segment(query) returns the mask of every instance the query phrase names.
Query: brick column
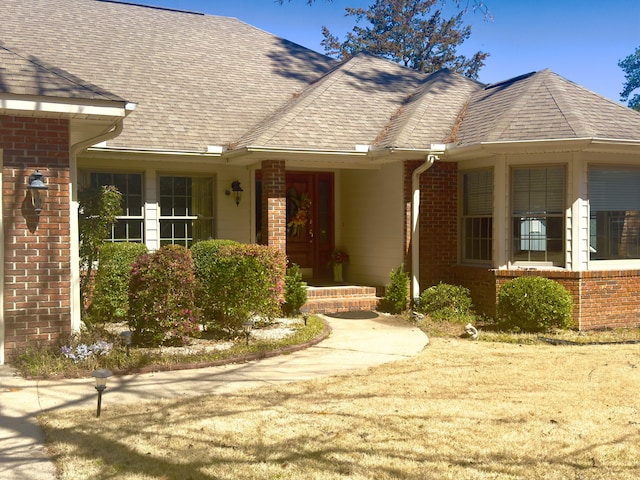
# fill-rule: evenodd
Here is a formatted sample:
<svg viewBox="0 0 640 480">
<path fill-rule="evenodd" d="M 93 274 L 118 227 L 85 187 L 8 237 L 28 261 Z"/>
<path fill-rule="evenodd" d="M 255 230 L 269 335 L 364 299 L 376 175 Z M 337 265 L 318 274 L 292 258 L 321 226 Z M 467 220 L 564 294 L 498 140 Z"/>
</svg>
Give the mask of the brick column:
<svg viewBox="0 0 640 480">
<path fill-rule="evenodd" d="M 281 160 L 262 161 L 262 237 L 267 245 L 278 247 L 286 255 L 286 199 L 285 162 Z"/>
<path fill-rule="evenodd" d="M 424 289 L 439 282 L 453 283 L 454 279 L 453 267 L 457 264 L 457 200 L 458 196 L 457 181 L 457 164 L 436 161 L 433 166 L 420 177 L 421 189 L 421 209 L 419 221 L 420 241 L 420 286 Z"/>
<path fill-rule="evenodd" d="M 5 361 L 9 360 L 15 351 L 28 345 L 54 343 L 62 336 L 71 332 L 71 306 L 69 168 L 69 120 L 58 119 L 0 116 L 0 146 L 2 150 L 3 172 L 2 210 L 4 226 L 4 293 Z M 28 189 L 28 178 L 38 168 L 44 175 L 48 189 L 41 214 L 36 216 Z"/>
</svg>

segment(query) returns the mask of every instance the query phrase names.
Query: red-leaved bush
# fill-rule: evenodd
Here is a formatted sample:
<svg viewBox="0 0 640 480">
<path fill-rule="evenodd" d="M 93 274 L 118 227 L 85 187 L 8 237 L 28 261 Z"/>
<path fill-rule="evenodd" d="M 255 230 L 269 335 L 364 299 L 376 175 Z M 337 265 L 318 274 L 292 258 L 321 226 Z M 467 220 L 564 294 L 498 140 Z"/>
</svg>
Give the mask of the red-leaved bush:
<svg viewBox="0 0 640 480">
<path fill-rule="evenodd" d="M 136 343 L 150 345 L 186 343 L 187 338 L 198 334 L 198 312 L 195 301 L 196 283 L 193 261 L 190 250 L 178 245 L 168 245 L 161 248 L 155 252 L 141 256 L 132 266 L 129 284 L 129 314 L 128 321 Z"/>
</svg>

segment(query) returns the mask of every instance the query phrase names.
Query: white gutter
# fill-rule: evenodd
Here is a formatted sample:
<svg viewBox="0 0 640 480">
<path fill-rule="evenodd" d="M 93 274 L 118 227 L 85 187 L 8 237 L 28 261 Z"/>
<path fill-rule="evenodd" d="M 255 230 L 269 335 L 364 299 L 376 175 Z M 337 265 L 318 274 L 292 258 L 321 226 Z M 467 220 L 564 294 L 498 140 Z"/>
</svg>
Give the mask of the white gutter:
<svg viewBox="0 0 640 480">
<path fill-rule="evenodd" d="M 445 144 L 431 144 L 431 153 L 428 154 L 425 162 L 413 171 L 412 176 L 411 224 L 410 236 L 411 252 L 411 290 L 410 292 L 412 300 L 420 295 L 420 285 L 419 280 L 420 268 L 419 270 L 420 250 L 419 218 L 420 210 L 420 197 L 421 193 L 420 186 L 420 175 L 432 167 L 435 161 L 440 159 L 440 154 L 443 154 L 446 148 Z"/>
<path fill-rule="evenodd" d="M 71 146 L 70 151 L 70 247 L 71 290 L 70 292 L 71 300 L 71 331 L 78 331 L 81 326 L 80 270 L 79 247 L 79 229 L 78 220 L 79 206 L 77 198 L 78 177 L 77 162 L 77 154 L 83 150 L 91 146 L 117 137 L 123 130 L 124 118 L 118 120 L 114 127 L 103 133 L 93 138 L 79 142 Z M 127 106 L 126 111 L 132 111 L 135 107 Z"/>
</svg>

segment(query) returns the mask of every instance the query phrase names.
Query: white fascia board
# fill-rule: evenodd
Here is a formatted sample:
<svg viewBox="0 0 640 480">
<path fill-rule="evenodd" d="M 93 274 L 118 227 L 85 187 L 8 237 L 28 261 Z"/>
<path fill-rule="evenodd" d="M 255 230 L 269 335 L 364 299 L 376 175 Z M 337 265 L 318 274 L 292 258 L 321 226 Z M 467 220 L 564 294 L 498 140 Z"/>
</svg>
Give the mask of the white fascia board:
<svg viewBox="0 0 640 480">
<path fill-rule="evenodd" d="M 124 118 L 132 109 L 123 102 L 104 102 L 104 104 L 93 104 L 74 102 L 72 100 L 68 102 L 57 102 L 45 99 L 40 100 L 32 99 L 0 98 L 0 111 L 4 111 L 4 113 L 19 112 L 32 112 L 35 114 L 47 114 L 61 117 L 78 118 L 83 118 L 83 119 L 95 117 L 103 118 L 107 117 L 112 118 Z"/>
</svg>

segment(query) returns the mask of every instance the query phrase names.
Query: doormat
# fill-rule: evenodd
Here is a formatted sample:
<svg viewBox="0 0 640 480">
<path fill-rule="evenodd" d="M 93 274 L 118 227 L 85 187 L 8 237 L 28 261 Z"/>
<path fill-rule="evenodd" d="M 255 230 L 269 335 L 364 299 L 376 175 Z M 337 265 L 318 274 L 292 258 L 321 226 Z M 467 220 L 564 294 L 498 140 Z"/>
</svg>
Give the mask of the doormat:
<svg viewBox="0 0 640 480">
<path fill-rule="evenodd" d="M 332 318 L 345 319 L 372 319 L 378 317 L 378 313 L 371 311 L 351 311 L 347 312 L 342 312 L 330 313 L 324 314 Z"/>
</svg>

